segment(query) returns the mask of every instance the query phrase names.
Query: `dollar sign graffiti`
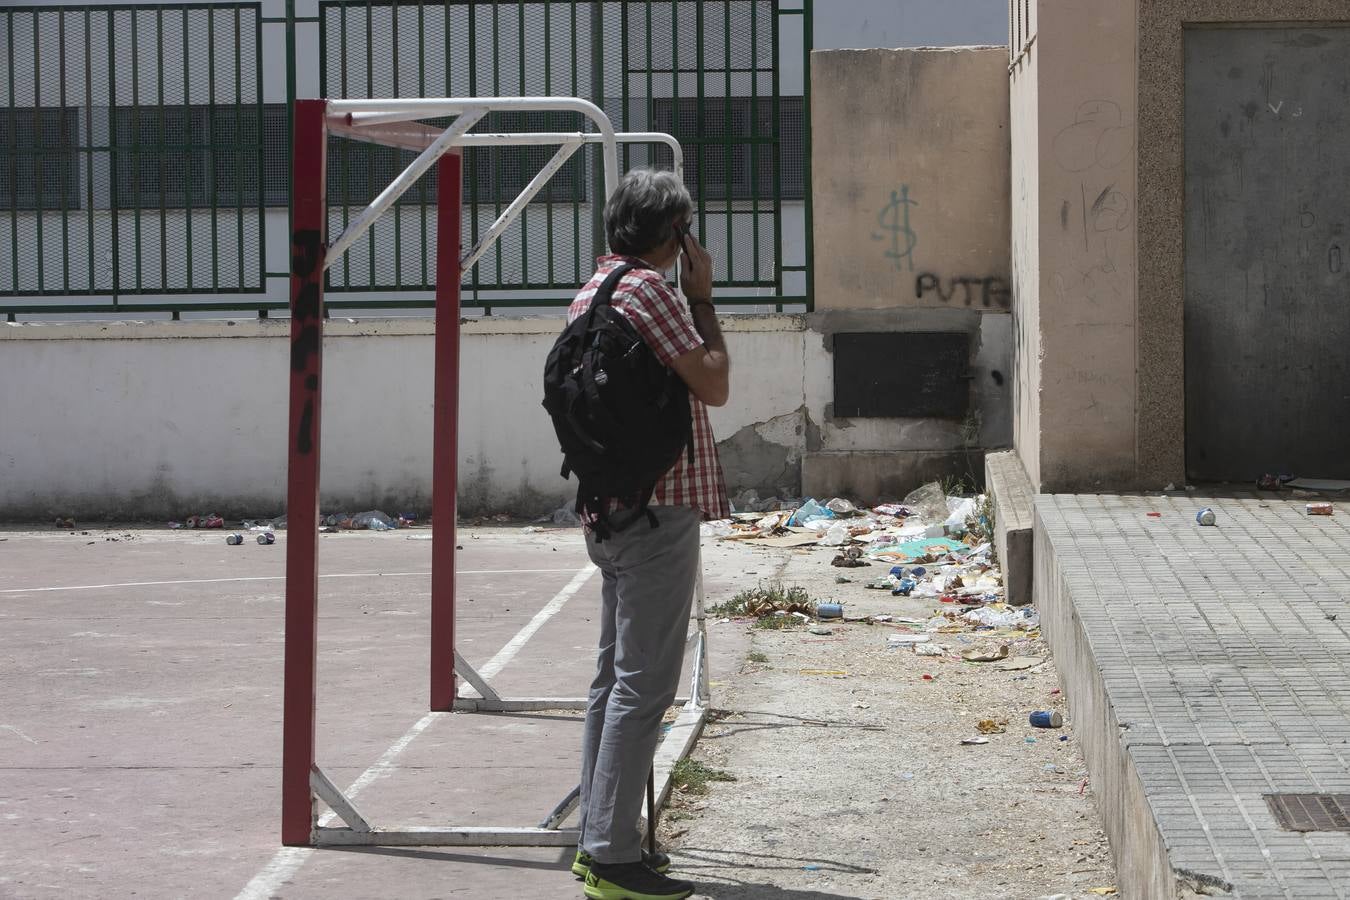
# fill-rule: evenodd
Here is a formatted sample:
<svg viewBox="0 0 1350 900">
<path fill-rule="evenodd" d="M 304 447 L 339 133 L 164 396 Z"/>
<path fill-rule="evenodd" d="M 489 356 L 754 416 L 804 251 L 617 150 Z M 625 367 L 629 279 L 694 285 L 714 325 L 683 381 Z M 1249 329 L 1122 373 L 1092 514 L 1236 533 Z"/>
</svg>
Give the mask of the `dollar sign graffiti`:
<svg viewBox="0 0 1350 900">
<path fill-rule="evenodd" d="M 910 206 L 918 206 L 917 201 L 910 200 L 908 185 L 903 185 L 899 192 L 891 191 L 889 204 L 882 208 L 877 217 L 879 227 L 890 234 L 890 248 L 885 252 L 885 256 L 893 261 L 897 271 L 904 271 L 907 264 L 909 272 L 913 272 L 912 252 L 917 243 L 917 236 L 910 226 Z M 874 232 L 871 236 L 874 241 L 884 241 L 886 236 Z"/>
</svg>

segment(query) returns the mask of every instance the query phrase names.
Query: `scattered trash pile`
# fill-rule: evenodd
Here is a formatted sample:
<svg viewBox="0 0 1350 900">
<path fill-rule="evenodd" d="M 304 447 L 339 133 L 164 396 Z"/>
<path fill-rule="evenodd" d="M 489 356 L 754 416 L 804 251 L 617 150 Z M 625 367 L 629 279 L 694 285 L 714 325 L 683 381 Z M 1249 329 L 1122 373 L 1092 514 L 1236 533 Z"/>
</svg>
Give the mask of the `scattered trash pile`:
<svg viewBox="0 0 1350 900">
<path fill-rule="evenodd" d="M 833 552 L 832 565 L 841 568 L 888 567 L 887 573 L 871 579 L 865 587 L 891 591 L 892 595 L 937 599 L 943 602 L 973 606 L 1001 602 L 1003 580 L 993 558 L 991 513 L 987 497 L 949 497 L 936 481 L 920 487 L 902 501 L 862 510 L 847 499 L 835 498 L 823 503 L 811 498 L 788 509 L 735 513 L 731 519 L 705 524 L 704 533 L 753 546 L 796 549 L 821 548 Z M 743 494 L 736 505 L 747 504 Z M 841 576 L 840 583 L 852 581 Z"/>
<path fill-rule="evenodd" d="M 725 539 L 746 541 L 759 546 L 786 547 L 818 546 L 836 548 L 845 559 L 913 562 L 944 550 L 975 547 L 987 542 L 991 530 L 986 497 L 948 497 L 936 481 L 913 491 L 902 503 L 885 504 L 869 509 L 860 509 L 847 499 L 835 498 L 823 504 L 812 498 L 790 508 L 764 512 L 736 512 L 731 519 L 705 524 L 705 532 Z"/>
<path fill-rule="evenodd" d="M 847 499 L 807 500 L 788 509 L 736 513 L 731 520 L 705 524 L 705 533 L 754 546 L 793 549 L 803 553 L 826 551 L 832 554 L 831 565 L 841 568 L 886 567 L 860 582 L 841 573 L 834 581 L 935 603 L 932 614 L 916 618 L 887 614 L 851 617 L 845 613 L 846 599 L 837 596 L 826 602 L 812 602 L 801 588 L 763 586 L 737 595 L 734 602 L 710 611 L 715 615 L 755 617 L 761 627 L 817 626 L 829 620 L 890 626 L 896 630 L 885 639 L 887 648 L 911 650 L 915 655 L 991 664 L 1008 672 L 1026 669 L 1044 662 L 1044 656 L 1021 655 L 1039 635 L 1040 620 L 1034 608 L 1005 605 L 1002 575 L 993 556 L 991 511 L 986 497 L 948 497 L 939 483 L 928 483 L 900 501 L 862 510 Z"/>
<path fill-rule="evenodd" d="M 388 531 L 416 526 L 419 518 L 413 513 L 405 512 L 394 518 L 377 509 L 354 514 L 348 513 L 320 514 L 315 525 L 321 533 L 337 533 L 344 530 L 359 530 Z M 232 532 L 226 536 L 226 543 L 235 546 L 244 543 L 244 532 L 255 534 L 256 544 L 269 545 L 276 543 L 275 531 L 287 529 L 287 517 L 283 515 L 272 519 L 243 520 L 240 532 Z M 224 528 L 226 523 L 222 517 L 214 514 L 189 516 L 183 521 L 170 521 L 167 526 L 172 529 Z M 58 527 L 62 527 L 58 519 Z"/>
<path fill-rule="evenodd" d="M 1015 651 L 1023 648 L 1040 636 L 1039 616 L 1032 607 L 1013 608 L 1000 603 L 974 607 L 957 607 L 943 611 L 927 619 L 886 616 L 869 616 L 871 622 L 886 622 L 907 630 L 887 635 L 887 647 L 891 649 L 909 648 L 918 656 L 951 658 L 973 663 L 988 663 L 1003 671 L 1021 671 L 1042 664 L 1046 659 L 1039 655 L 1018 655 Z"/>
</svg>

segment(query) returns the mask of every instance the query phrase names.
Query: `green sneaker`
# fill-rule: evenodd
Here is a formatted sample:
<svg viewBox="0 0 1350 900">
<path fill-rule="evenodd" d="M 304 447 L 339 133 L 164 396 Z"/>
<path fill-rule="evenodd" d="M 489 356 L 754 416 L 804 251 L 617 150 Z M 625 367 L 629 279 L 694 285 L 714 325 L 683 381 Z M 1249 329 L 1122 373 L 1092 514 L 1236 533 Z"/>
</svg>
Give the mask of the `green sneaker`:
<svg viewBox="0 0 1350 900">
<path fill-rule="evenodd" d="M 644 849 L 642 853 L 642 862 L 649 868 L 659 873 L 664 873 L 670 870 L 671 864 L 669 856 L 661 852 L 653 854 Z M 588 875 L 594 859 L 582 850 L 578 849 L 570 869 L 574 875 L 583 879 Z"/>
<path fill-rule="evenodd" d="M 690 882 L 673 879 L 654 871 L 642 863 L 605 864 L 593 862 L 585 879 L 584 894 L 590 900 L 682 900 L 693 894 L 695 886 Z"/>
</svg>

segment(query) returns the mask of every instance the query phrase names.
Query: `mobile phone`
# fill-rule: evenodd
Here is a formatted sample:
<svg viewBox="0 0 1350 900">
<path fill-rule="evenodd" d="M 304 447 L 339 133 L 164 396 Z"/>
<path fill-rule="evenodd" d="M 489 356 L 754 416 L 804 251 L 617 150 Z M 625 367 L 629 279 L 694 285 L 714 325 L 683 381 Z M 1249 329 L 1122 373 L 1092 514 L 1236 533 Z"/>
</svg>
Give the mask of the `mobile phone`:
<svg viewBox="0 0 1350 900">
<path fill-rule="evenodd" d="M 687 239 L 691 232 L 691 225 L 687 223 L 683 225 L 675 226 L 680 239 L 682 249 L 692 260 L 692 255 L 688 247 Z"/>
</svg>

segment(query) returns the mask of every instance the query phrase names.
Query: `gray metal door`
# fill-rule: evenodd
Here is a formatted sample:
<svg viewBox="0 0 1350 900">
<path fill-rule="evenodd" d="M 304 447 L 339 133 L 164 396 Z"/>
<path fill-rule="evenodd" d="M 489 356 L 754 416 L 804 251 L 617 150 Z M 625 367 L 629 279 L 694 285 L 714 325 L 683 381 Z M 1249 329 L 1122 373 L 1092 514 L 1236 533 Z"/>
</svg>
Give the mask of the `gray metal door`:
<svg viewBox="0 0 1350 900">
<path fill-rule="evenodd" d="M 1350 27 L 1213 27 L 1187 31 L 1185 54 L 1185 366 L 1187 471 L 1192 480 L 1249 482 L 1266 471 L 1350 479 Z"/>
</svg>

